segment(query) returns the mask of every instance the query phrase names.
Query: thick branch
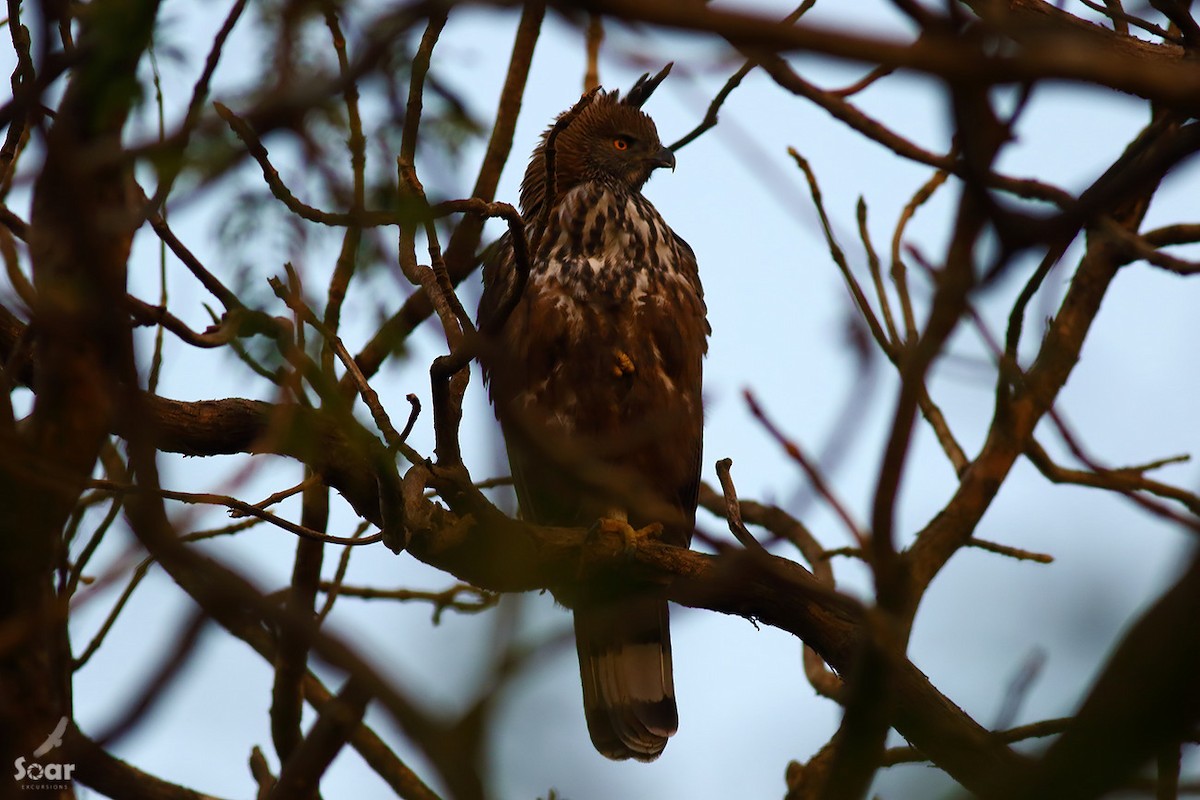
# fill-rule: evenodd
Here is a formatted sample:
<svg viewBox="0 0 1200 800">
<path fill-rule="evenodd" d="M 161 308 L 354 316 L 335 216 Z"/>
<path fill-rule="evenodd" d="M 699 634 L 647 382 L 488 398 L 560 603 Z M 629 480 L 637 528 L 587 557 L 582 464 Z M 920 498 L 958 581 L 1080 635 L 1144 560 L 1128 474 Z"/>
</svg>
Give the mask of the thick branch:
<svg viewBox="0 0 1200 800">
<path fill-rule="evenodd" d="M 1134 773 L 1165 746 L 1176 746 L 1193 735 L 1200 712 L 1200 687 L 1194 677 L 1200 669 L 1200 637 L 1193 622 L 1200 599 L 1200 559 L 1194 559 L 1182 577 L 1137 622 L 1120 643 L 1077 714 L 1039 764 L 1033 781 L 1013 795 L 1032 800 L 1071 800 L 1098 797 Z"/>
<path fill-rule="evenodd" d="M 916 597 L 957 549 L 965 544 L 1015 461 L 1026 448 L 1035 426 L 1053 403 L 1079 359 L 1083 343 L 1122 260 L 1121 251 L 1108 237 L 1089 235 L 1087 249 L 1055 318 L 1050 324 L 1035 361 L 1009 397 L 1001 392 L 984 447 L 963 475 L 959 487 L 942 511 L 925 528 L 905 556 L 909 563 Z M 1175 128 L 1155 123 L 1148 127 L 1122 158 L 1082 196 L 1105 195 L 1111 185 L 1136 180 L 1131 192 L 1093 209 L 1097 213 L 1107 210 L 1117 223 L 1136 229 L 1157 181 L 1182 157 L 1182 145 L 1190 145 L 1196 131 L 1190 126 Z"/>
<path fill-rule="evenodd" d="M 799 565 L 778 557 L 746 552 L 710 556 L 666 545 L 646 544 L 628 556 L 619 535 L 587 535 L 584 531 L 524 525 L 476 504 L 465 517 L 442 510 L 430 512 L 431 528 L 415 532 L 409 551 L 420 559 L 480 587 L 504 591 L 557 585 L 564 575 L 577 575 L 581 563 L 598 569 L 615 564 L 626 570 L 673 578 L 666 594 L 680 604 L 741 616 L 788 631 L 812 646 L 839 674 L 853 670 L 867 639 L 859 604 L 828 589 Z M 964 785 L 985 797 L 994 797 L 1006 774 L 1022 772 L 1023 761 L 997 741 L 933 687 L 912 662 L 902 661 L 896 668 L 895 728 Z"/>
<path fill-rule="evenodd" d="M 118 410 L 117 387 L 123 365 L 133 364 L 125 306 L 126 263 L 134 227 L 127 191 L 127 165 L 121 153 L 121 131 L 137 93 L 136 68 L 152 32 L 157 9 L 155 0 L 96 5 L 81 26 L 81 51 L 85 54 L 68 81 L 52 125 L 44 137 L 45 157 L 34 183 L 28 238 L 36 291 L 37 402 L 25 426 L 0 431 L 0 625 L 13 631 L 0 651 L 0 761 L 11 765 L 17 756 L 34 751 L 40 737 L 71 713 L 70 658 L 64 604 L 54 594 L 53 573 L 63 560 L 62 533 Z M 121 42 L 104 41 L 105 30 L 122 30 Z M 21 105 L 31 97 L 22 91 Z"/>
<path fill-rule="evenodd" d="M 1043 12 L 1047 4 L 1026 0 L 1012 5 L 1038 14 L 1030 17 L 987 16 L 992 30 L 970 37 L 948 30 L 933 30 L 911 42 L 855 34 L 811 24 L 787 25 L 749 13 L 719 10 L 704 5 L 673 3 L 647 3 L 636 0 L 594 0 L 584 4 L 588 10 L 631 21 L 641 21 L 675 29 L 718 34 L 740 48 L 760 48 L 781 52 L 810 52 L 859 63 L 909 69 L 950 80 L 984 84 L 1018 84 L 1040 79 L 1059 79 L 1103 85 L 1190 113 L 1200 107 L 1200 66 L 1190 62 L 1182 48 L 1172 45 L 1155 45 L 1119 35 L 1080 20 L 1069 26 Z M 997 37 L 1012 37 L 1017 47 L 1001 47 Z M 994 8 L 1009 5 L 981 0 L 973 6 Z"/>
<path fill-rule="evenodd" d="M 77 767 L 76 776 L 81 783 L 114 800 L 218 800 L 218 798 L 167 782 L 141 771 L 112 755 L 72 726 L 69 730 L 65 742 L 66 752 Z"/>
<path fill-rule="evenodd" d="M 638 549 L 629 568 L 675 576 L 668 595 L 681 603 L 755 619 L 798 635 L 840 673 L 852 669 L 864 638 L 856 603 L 830 591 L 799 566 L 780 557 L 720 559 L 673 547 L 653 545 Z M 150 421 L 146 426 L 159 450 L 197 455 L 245 452 L 273 452 L 304 460 L 347 497 L 361 515 L 371 520 L 378 515 L 378 484 L 369 468 L 370 459 L 357 451 L 341 428 L 316 411 L 241 399 L 187 402 L 147 396 L 145 405 Z M 585 531 L 530 526 L 510 520 L 488 505 L 475 502 L 467 516 L 456 515 L 425 499 L 422 479 L 406 495 L 406 518 L 415 529 L 410 550 L 417 558 L 482 588 L 500 591 L 523 591 L 555 585 L 566 575 L 576 574 L 584 554 Z M 997 785 L 997 776 L 1020 769 L 1022 762 L 940 693 L 907 661 L 897 676 L 896 728 L 961 782 L 988 797 L 988 785 Z M 614 536 L 587 547 L 587 559 L 610 562 L 623 558 L 624 543 Z M 18 329 L 11 325 L 0 328 L 0 352 L 11 347 Z"/>
</svg>

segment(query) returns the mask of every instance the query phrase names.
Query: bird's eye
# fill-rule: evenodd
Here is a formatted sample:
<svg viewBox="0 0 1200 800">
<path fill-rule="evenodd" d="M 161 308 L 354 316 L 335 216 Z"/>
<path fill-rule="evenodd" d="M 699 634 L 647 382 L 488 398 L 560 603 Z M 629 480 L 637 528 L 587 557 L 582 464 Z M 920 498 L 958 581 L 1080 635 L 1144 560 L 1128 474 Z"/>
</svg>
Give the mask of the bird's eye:
<svg viewBox="0 0 1200 800">
<path fill-rule="evenodd" d="M 623 136 L 618 136 L 614 138 L 612 143 L 614 148 L 619 151 L 624 151 L 628 149 L 632 141 L 629 137 Z"/>
</svg>

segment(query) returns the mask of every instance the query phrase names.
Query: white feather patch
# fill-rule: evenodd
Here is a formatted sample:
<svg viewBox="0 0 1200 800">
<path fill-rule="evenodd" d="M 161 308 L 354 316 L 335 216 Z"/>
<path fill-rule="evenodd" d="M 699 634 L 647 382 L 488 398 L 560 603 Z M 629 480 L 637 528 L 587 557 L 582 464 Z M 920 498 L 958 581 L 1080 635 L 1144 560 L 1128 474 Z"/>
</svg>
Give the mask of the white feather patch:
<svg viewBox="0 0 1200 800">
<path fill-rule="evenodd" d="M 602 694 L 611 705 L 617 706 L 634 702 L 653 703 L 674 695 L 669 686 L 670 680 L 665 673 L 665 665 L 660 645 L 653 643 L 631 645 L 627 644 L 617 651 L 609 651 L 597 656 L 599 682 Z"/>
</svg>

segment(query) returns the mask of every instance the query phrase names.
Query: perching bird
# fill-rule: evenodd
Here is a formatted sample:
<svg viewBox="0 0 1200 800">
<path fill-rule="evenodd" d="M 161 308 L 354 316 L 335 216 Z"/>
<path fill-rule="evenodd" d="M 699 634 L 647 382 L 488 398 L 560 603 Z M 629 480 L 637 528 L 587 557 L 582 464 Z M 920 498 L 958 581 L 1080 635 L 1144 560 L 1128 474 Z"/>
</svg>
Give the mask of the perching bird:
<svg viewBox="0 0 1200 800">
<path fill-rule="evenodd" d="M 513 306 L 518 284 L 511 241 L 505 239 L 484 270 L 485 289 L 480 308 L 481 331 L 491 336 L 482 358 L 492 400 L 502 427 L 522 517 L 538 524 L 620 530 L 629 545 L 641 535 L 686 548 L 694 528 L 702 445 L 702 362 L 709 332 L 695 255 L 640 191 L 655 168 L 676 166 L 673 153 L 661 144 L 653 121 L 640 108 L 671 68 L 652 78 L 644 75 L 624 98 L 617 92 L 591 92 L 547 130 L 530 160 L 521 189 L 521 205 L 531 249 L 528 281 Z M 655 760 L 677 727 L 667 606 L 646 579 L 565 576 L 562 586 L 551 587 L 557 599 L 572 608 L 587 724 L 595 748 L 610 759 Z"/>
</svg>

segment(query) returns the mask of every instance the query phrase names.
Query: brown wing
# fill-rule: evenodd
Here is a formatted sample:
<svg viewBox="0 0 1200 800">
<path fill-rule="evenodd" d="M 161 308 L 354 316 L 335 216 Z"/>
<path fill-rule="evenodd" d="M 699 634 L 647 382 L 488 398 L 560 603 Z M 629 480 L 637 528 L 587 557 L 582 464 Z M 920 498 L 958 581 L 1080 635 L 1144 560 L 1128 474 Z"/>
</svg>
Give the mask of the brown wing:
<svg viewBox="0 0 1200 800">
<path fill-rule="evenodd" d="M 702 445 L 701 367 L 708 329 L 694 254 L 638 191 L 653 168 L 674 162 L 664 154 L 652 121 L 638 109 L 665 74 L 638 83 L 623 105 L 615 93 L 597 95 L 586 107 L 577 105 L 556 127 L 554 176 L 548 176 L 549 131 L 531 159 L 522 187 L 522 209 L 536 247 L 529 281 L 503 326 L 492 325 L 514 283 L 511 253 L 506 247 L 485 269 L 485 290 L 479 315 L 486 328 L 500 327 L 481 353 L 490 394 L 503 429 L 522 515 L 538 523 L 587 527 L 603 517 L 625 518 L 634 528 L 661 522 L 665 541 L 686 547 L 693 532 Z M 593 744 L 608 758 L 655 759 L 677 726 L 667 606 L 648 585 L 620 577 L 590 579 L 582 585 L 566 575 L 554 595 L 573 608 L 585 712 Z M 642 160 L 632 162 L 605 148 L 616 136 Z"/>
<path fill-rule="evenodd" d="M 639 431 L 642 437 L 627 456 L 642 485 L 675 511 L 675 522 L 631 509 L 629 519 L 634 528 L 655 521 L 665 522 L 664 541 L 687 547 L 693 531 L 702 454 L 702 361 L 709 331 L 693 253 L 684 241 L 673 235 L 675 255 L 673 272 L 678 277 L 635 308 L 633 335 L 623 344 L 635 368 L 628 399 L 628 431 Z M 575 605 L 575 633 L 587 723 L 594 746 L 609 758 L 656 759 L 678 727 L 667 603 L 636 583 L 616 581 L 587 587 Z"/>
<path fill-rule="evenodd" d="M 674 249 L 681 258 L 674 278 L 665 280 L 659 290 L 634 302 L 604 302 L 578 296 L 555 278 L 534 277 L 506 322 L 486 364 L 490 393 L 503 428 L 524 517 L 542 524 L 586 526 L 613 509 L 621 509 L 635 527 L 663 521 L 668 542 L 686 546 L 692 531 L 698 486 L 702 435 L 701 365 L 708 330 L 691 251 L 680 239 Z M 502 271 L 485 290 L 481 319 L 504 291 Z"/>
<path fill-rule="evenodd" d="M 672 234 L 668 247 L 673 261 L 668 278 L 632 302 L 628 295 L 571 291 L 542 264 L 543 274 L 532 279 L 500 334 L 489 375 L 490 392 L 503 427 L 522 515 L 538 523 L 587 527 L 620 509 L 635 528 L 654 522 L 664 523 L 664 541 L 683 546 L 689 543 L 694 525 L 702 446 L 702 360 L 709 331 L 694 256 L 687 244 Z M 595 747 L 608 758 L 650 760 L 658 757 L 677 725 L 667 604 L 644 584 L 616 579 L 557 587 L 555 595 L 575 610 L 575 631 L 587 725 Z M 485 295 L 485 303 L 499 304 L 500 280 Z M 595 472 L 610 483 L 597 486 Z M 616 275 L 621 264 L 606 266 Z"/>
<path fill-rule="evenodd" d="M 684 240 L 673 234 L 677 256 L 675 269 L 681 280 L 667 287 L 659 303 L 647 304 L 642 313 L 643 327 L 658 359 L 659 368 L 670 383 L 670 389 L 656 393 L 646 401 L 666 423 L 648 449 L 645 474 L 662 476 L 656 481 L 664 498 L 673 501 L 686 523 L 679 536 L 667 540 L 685 546 L 690 543 L 697 504 L 702 454 L 703 422 L 702 391 L 702 360 L 707 351 L 707 337 L 710 333 L 694 253 Z"/>
</svg>

